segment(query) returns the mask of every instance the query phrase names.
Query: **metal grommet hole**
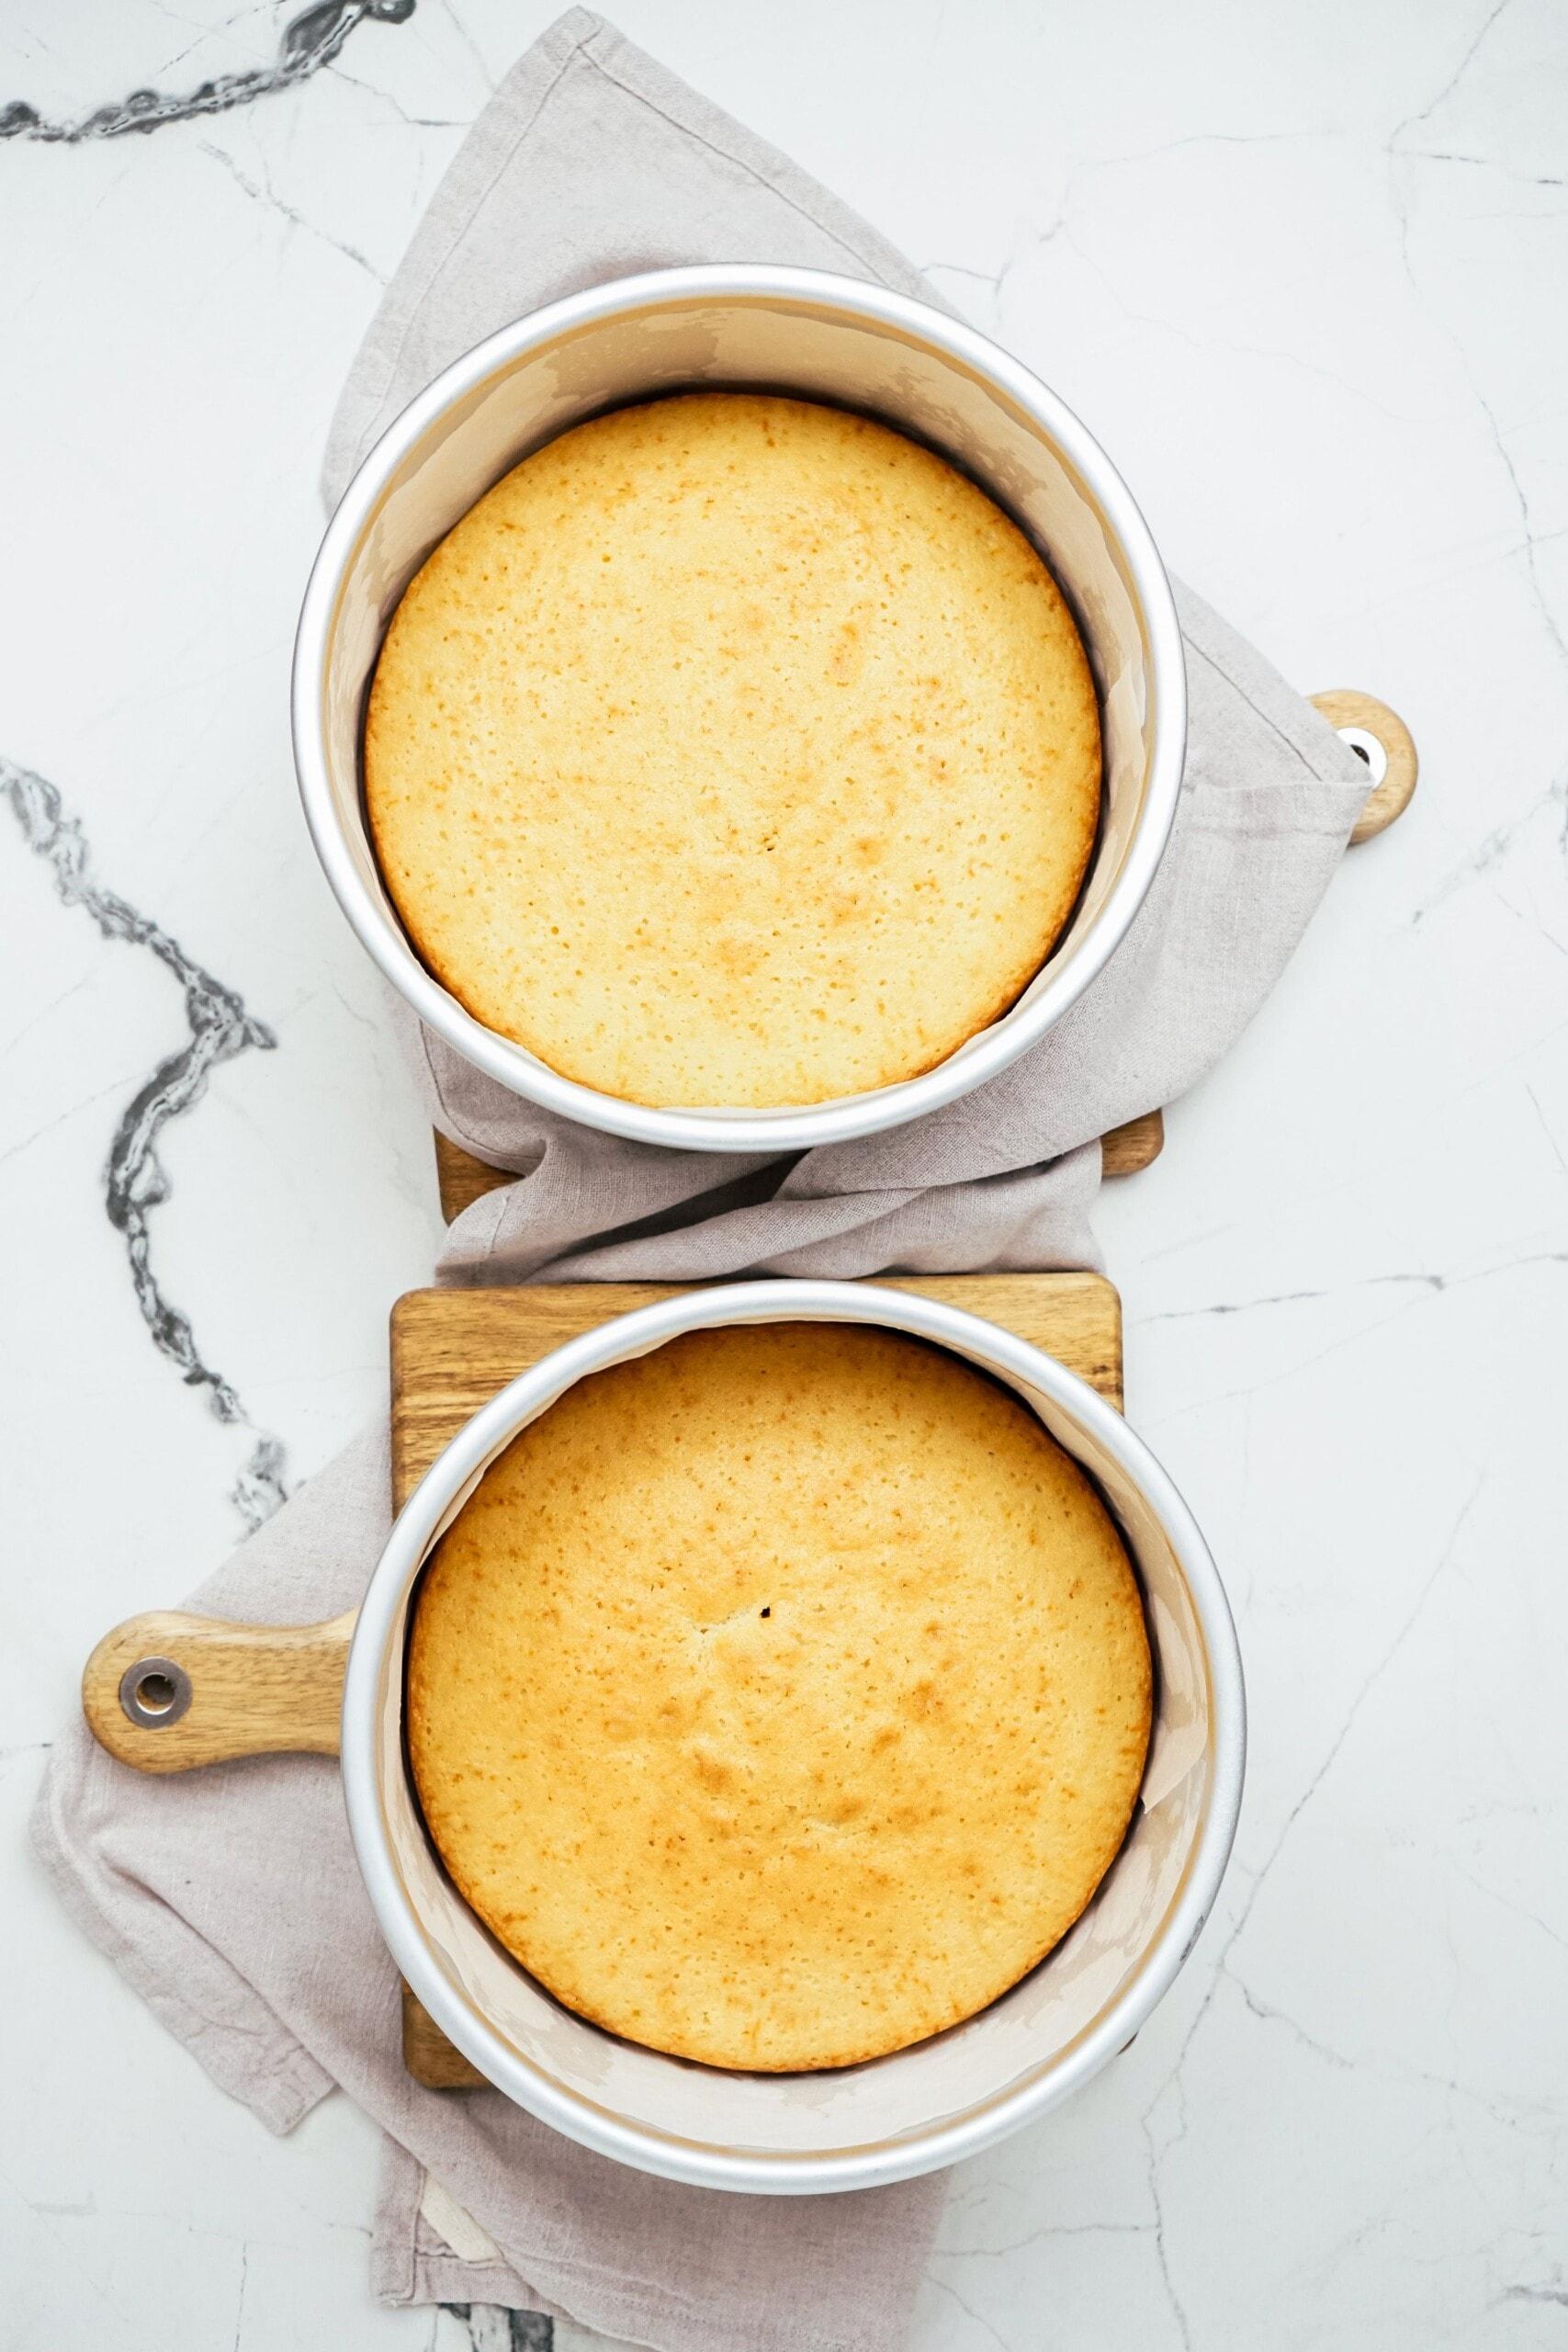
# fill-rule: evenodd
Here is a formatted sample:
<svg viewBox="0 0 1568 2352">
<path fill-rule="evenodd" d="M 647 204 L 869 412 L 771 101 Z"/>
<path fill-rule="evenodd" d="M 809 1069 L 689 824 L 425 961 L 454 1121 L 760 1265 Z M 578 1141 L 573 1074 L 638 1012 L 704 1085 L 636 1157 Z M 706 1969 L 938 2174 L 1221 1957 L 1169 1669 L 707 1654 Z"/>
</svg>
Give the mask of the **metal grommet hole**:
<svg viewBox="0 0 1568 2352">
<path fill-rule="evenodd" d="M 1339 727 L 1336 730 L 1342 741 L 1365 762 L 1371 773 L 1371 786 L 1373 790 L 1384 781 L 1388 769 L 1388 754 L 1385 747 L 1380 739 L 1369 729 L 1351 725 Z"/>
<path fill-rule="evenodd" d="M 118 1695 L 122 1710 L 130 1721 L 146 1728 L 161 1728 L 177 1722 L 188 1710 L 193 1696 L 190 1679 L 185 1668 L 167 1657 L 143 1657 L 128 1667 L 121 1678 Z"/>
</svg>

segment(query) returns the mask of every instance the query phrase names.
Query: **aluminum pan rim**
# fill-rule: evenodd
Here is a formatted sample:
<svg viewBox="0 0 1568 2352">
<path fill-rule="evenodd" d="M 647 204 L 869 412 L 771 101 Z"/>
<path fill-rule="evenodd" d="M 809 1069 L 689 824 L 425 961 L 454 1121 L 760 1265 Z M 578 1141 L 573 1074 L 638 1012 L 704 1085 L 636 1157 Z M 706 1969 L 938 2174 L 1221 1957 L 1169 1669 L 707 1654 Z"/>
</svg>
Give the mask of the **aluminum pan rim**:
<svg viewBox="0 0 1568 2352">
<path fill-rule="evenodd" d="M 351 1837 L 377 1920 L 405 1980 L 442 2030 L 489 2080 L 526 2110 L 570 2139 L 641 2171 L 702 2187 L 752 2193 L 807 2194 L 877 2186 L 949 2165 L 983 2150 L 1054 2108 L 1089 2080 L 1138 2030 L 1182 1967 L 1210 1912 L 1229 1858 L 1238 1815 L 1246 1755 L 1246 1707 L 1239 1649 L 1223 1584 L 1198 1526 L 1172 1481 L 1119 1412 L 1063 1365 L 996 1325 L 945 1304 L 870 1283 L 780 1279 L 702 1288 L 617 1317 L 557 1349 L 513 1381 L 451 1440 L 399 1514 L 361 1606 L 345 1678 L 341 1762 Z M 976 2108 L 886 2141 L 805 2154 L 753 2151 L 694 2141 L 622 2118 L 562 2085 L 520 2056 L 452 1986 L 434 1962 L 391 1855 L 376 1768 L 378 1714 L 392 1624 L 448 1505 L 515 1429 L 583 1376 L 618 1359 L 631 1347 L 728 1323 L 781 1317 L 874 1322 L 966 1351 L 1037 1388 L 1111 1455 L 1154 1511 L 1185 1577 L 1207 1655 L 1214 1756 L 1213 1788 L 1181 1887 L 1134 1976 L 1089 2028 L 1032 2075 Z"/>
<path fill-rule="evenodd" d="M 976 330 L 914 299 L 831 273 L 760 265 L 697 265 L 639 274 L 567 297 L 500 331 L 448 367 L 389 425 L 359 466 L 328 526 L 309 580 L 297 634 L 291 686 L 295 761 L 309 829 L 330 887 L 362 945 L 422 1020 L 464 1058 L 504 1087 L 581 1125 L 672 1148 L 766 1154 L 798 1151 L 886 1130 L 944 1106 L 997 1074 L 1043 1036 L 1076 1002 L 1122 942 L 1152 884 L 1174 822 L 1185 752 L 1186 686 L 1181 637 L 1169 582 L 1145 521 L 1118 471 L 1078 418 L 1030 371 Z M 705 298 L 822 308 L 911 338 L 976 375 L 1033 421 L 1077 474 L 1122 560 L 1145 636 L 1153 729 L 1142 804 L 1122 867 L 1089 932 L 1059 974 L 1044 981 L 1032 1004 L 926 1074 L 857 1098 L 763 1114 L 703 1114 L 629 1103 L 559 1076 L 470 1016 L 427 971 L 366 883 L 339 820 L 329 772 L 324 716 L 329 654 L 344 582 L 395 472 L 440 417 L 501 368 L 565 334 L 638 309 L 654 310 Z"/>
</svg>

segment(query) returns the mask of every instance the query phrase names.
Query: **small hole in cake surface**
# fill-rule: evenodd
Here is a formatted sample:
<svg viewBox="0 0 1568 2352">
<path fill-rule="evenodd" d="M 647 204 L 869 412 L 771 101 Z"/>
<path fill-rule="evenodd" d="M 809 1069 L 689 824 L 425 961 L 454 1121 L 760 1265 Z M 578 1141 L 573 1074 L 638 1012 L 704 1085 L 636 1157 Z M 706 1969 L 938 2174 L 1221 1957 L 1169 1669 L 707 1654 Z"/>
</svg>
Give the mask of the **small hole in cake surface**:
<svg viewBox="0 0 1568 2352">
<path fill-rule="evenodd" d="M 765 1619 L 771 1617 L 771 1605 L 764 1605 L 760 1612 L 761 1616 Z"/>
</svg>

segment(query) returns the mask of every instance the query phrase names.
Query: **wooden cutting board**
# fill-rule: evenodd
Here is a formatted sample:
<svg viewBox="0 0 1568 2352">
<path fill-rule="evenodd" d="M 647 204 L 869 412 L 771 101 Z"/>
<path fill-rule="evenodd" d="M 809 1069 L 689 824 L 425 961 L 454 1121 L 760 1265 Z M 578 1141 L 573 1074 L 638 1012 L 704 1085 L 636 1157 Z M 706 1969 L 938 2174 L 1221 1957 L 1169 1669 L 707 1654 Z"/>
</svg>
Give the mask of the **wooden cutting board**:
<svg viewBox="0 0 1568 2352">
<path fill-rule="evenodd" d="M 391 1453 L 394 1509 L 398 1510 L 449 1440 L 501 1388 L 558 1345 L 625 1312 L 680 1295 L 691 1284 L 578 1283 L 531 1287 L 432 1288 L 412 1292 L 397 1301 L 390 1317 Z M 1120 1408 L 1122 1403 L 1121 1306 L 1114 1285 L 1096 1273 L 1063 1272 L 879 1279 L 886 1288 L 922 1295 L 967 1310 L 1016 1333 L 1066 1364 Z"/>
<path fill-rule="evenodd" d="M 390 1318 L 392 1504 L 399 1510 L 446 1444 L 505 1384 L 559 1345 L 622 1313 L 675 1295 L 690 1285 L 581 1283 L 529 1287 L 418 1290 L 397 1301 Z M 888 1288 L 922 1295 L 967 1310 L 1010 1330 L 1066 1365 L 1120 1408 L 1122 1403 L 1122 1302 L 1112 1283 L 1096 1273 L 1065 1272 L 881 1279 Z M 427 2088 L 482 2087 L 483 2081 L 405 1986 L 403 1992 L 403 2052 L 408 2071 Z"/>
<path fill-rule="evenodd" d="M 321 1626 L 278 1630 L 161 1612 L 129 1621 L 100 1642 L 84 1674 L 83 1706 L 96 1738 L 124 1763 L 143 1771 L 175 1771 L 237 1756 L 293 1750 L 336 1754 L 343 1669 L 355 1617 L 353 1611 Z M 558 1345 L 628 1309 L 675 1295 L 683 1285 L 580 1284 L 413 1292 L 398 1302 L 391 1317 L 392 1498 L 399 1508 L 451 1436 L 510 1380 Z M 1103 1277 L 1077 1273 L 882 1278 L 892 1287 L 954 1304 L 1008 1329 L 1067 1365 L 1120 1408 L 1123 1398 L 1120 1296 Z M 1345 693 L 1313 699 L 1373 768 L 1373 790 L 1351 839 L 1357 843 L 1387 828 L 1407 806 L 1416 780 L 1416 748 L 1396 715 L 1368 696 Z M 404 1987 L 403 2045 L 410 2074 L 434 2089 L 482 2086 L 482 2080 Z M 447 1218 L 509 1177 L 436 1137 L 442 1201 Z M 1106 1174 L 1126 1173 L 1150 1163 L 1164 1138 L 1157 1111 L 1103 1138 Z M 161 1653 L 176 1648 L 186 1664 Z"/>
</svg>

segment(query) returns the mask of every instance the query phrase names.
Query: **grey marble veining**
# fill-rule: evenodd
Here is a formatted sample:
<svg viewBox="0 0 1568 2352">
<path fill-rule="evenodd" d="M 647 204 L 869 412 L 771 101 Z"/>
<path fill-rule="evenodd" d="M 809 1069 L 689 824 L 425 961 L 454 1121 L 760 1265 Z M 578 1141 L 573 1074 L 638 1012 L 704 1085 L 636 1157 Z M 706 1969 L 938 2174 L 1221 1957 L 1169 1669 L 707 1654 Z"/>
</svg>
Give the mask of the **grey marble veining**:
<svg viewBox="0 0 1568 2352">
<path fill-rule="evenodd" d="M 167 123 L 222 113 L 294 86 L 321 71 L 335 59 L 355 29 L 367 19 L 400 24 L 412 17 L 417 0 L 321 0 L 285 26 L 276 60 L 267 66 L 219 75 L 185 96 L 171 96 L 142 88 L 120 101 L 106 104 L 75 121 L 47 121 L 26 100 L 17 99 L 0 107 L 0 138 L 22 138 L 53 144 L 118 138 L 132 131 L 149 132 Z"/>
<path fill-rule="evenodd" d="M 511 2310 L 489 2304 L 451 2304 L 439 2307 L 465 2324 L 473 2352 L 555 2352 L 555 2331 L 553 2320 L 542 2312 Z"/>
<path fill-rule="evenodd" d="M 212 1069 L 249 1048 L 272 1050 L 275 1034 L 248 1012 L 241 998 L 189 956 L 169 933 L 96 881 L 79 820 L 65 814 L 59 791 L 44 778 L 0 756 L 0 793 L 15 813 L 28 845 L 51 866 L 61 901 L 84 908 L 105 937 L 148 949 L 182 986 L 189 1039 L 181 1048 L 161 1060 L 118 1121 L 105 1169 L 105 1203 L 110 1223 L 124 1238 L 137 1304 L 155 1346 L 179 1371 L 187 1385 L 206 1390 L 211 1413 L 224 1425 L 254 1428 L 232 1383 L 203 1361 L 189 1319 L 163 1292 L 152 1260 L 151 1212 L 170 1198 L 170 1185 L 156 1149 L 164 1127 L 201 1102 Z M 231 1493 L 248 1529 L 260 1525 L 287 1497 L 283 1444 L 275 1435 L 256 1430 L 254 1443 Z"/>
</svg>

